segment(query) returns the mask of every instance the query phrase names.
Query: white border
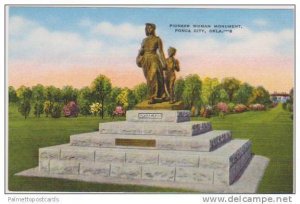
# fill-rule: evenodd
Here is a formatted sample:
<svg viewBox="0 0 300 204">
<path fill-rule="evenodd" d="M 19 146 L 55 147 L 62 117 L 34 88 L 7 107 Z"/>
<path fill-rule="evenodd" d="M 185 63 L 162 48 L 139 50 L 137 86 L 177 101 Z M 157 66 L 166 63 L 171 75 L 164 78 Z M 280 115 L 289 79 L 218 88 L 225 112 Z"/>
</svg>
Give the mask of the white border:
<svg viewBox="0 0 300 204">
<path fill-rule="evenodd" d="M 149 194 L 144 195 L 138 194 L 133 195 L 131 194 L 112 194 L 114 195 L 106 194 L 96 195 L 92 194 L 86 195 L 81 194 L 75 195 L 57 195 L 60 199 L 61 203 L 80 203 L 84 202 L 95 203 L 111 203 L 115 202 L 122 203 L 137 203 L 150 204 L 164 202 L 177 204 L 186 203 L 202 203 L 201 197 L 204 195 L 171 194 L 165 195 L 154 194 L 149 195 Z M 296 10 L 298 2 L 297 0 L 251 0 L 237 1 L 239 0 L 228 0 L 224 1 L 218 0 L 205 0 L 200 2 L 196 0 L 186 0 L 181 3 L 184 8 L 196 7 L 187 5 L 188 4 L 224 4 L 220 6 L 209 5 L 211 6 L 198 5 L 199 8 L 246 8 L 244 7 L 259 9 L 252 4 L 280 4 L 280 9 L 288 9 L 292 6 L 286 6 L 281 4 L 296 4 Z M 113 2 L 110 0 L 104 0 L 100 1 L 94 0 L 43 0 L 45 1 L 37 0 L 1 0 L 2 11 L 4 11 L 4 4 L 18 4 L 22 5 L 27 4 L 43 4 L 49 6 L 52 4 L 65 4 L 63 6 L 68 6 L 68 4 L 80 6 L 88 4 L 95 4 L 90 6 L 102 4 L 108 4 L 107 7 L 119 6 L 117 5 L 120 4 L 124 7 L 132 7 L 135 5 L 125 5 L 124 0 L 116 0 Z M 178 7 L 172 4 L 180 3 L 172 0 L 126 0 L 126 4 L 145 4 L 136 7 L 146 6 L 151 7 Z M 4 185 L 1 185 L 0 190 L 2 192 L 0 200 L 7 204 L 8 201 L 8 196 L 14 196 L 12 195 L 4 195 Z M 0 93 L 4 95 L 4 76 L 5 78 L 3 70 L 1 73 L 1 79 L 2 85 L 0 88 Z M 1 100 L 0 111 L 6 118 L 8 113 L 4 114 L 4 107 L 3 100 Z M 260 8 L 265 9 L 271 9 L 278 8 L 277 6 L 261 5 Z M 295 85 L 296 101 L 299 106 L 299 91 Z M 293 203 L 299 202 L 299 196 L 295 193 L 293 196 Z M 2 130 L 4 130 L 4 117 L 1 117 L 0 124 L 3 126 Z M 299 79 L 299 73 L 295 67 L 295 75 L 296 79 Z M 3 45 L 4 39 L 4 31 L 0 33 Z M 295 120 L 299 122 L 299 115 L 297 109 Z M 225 5 L 226 4 L 245 4 L 245 6 Z M 2 144 L 4 144 L 4 138 L 3 131 L 1 131 Z M 0 16 L 0 22 L 4 22 L 4 14 Z M 300 59 L 299 53 L 296 49 L 296 59 Z M 0 168 L 0 173 L 4 176 L 4 168 Z M 3 146 L 5 145 L 0 145 L 0 151 L 4 153 Z M 295 149 L 296 157 L 299 158 L 299 152 Z M 294 145 L 299 147 L 299 138 Z M 2 57 L 0 61 L 4 66 L 4 57 Z M 1 51 L 2 56 L 4 56 L 4 48 Z M 2 153 L 0 159 L 4 164 Z M 299 14 L 297 13 L 296 19 L 300 19 Z M 300 45 L 296 40 L 296 48 Z M 298 21 L 295 29 L 299 28 Z M 298 182 L 295 190 L 299 189 Z M 297 175 L 299 175 L 299 168 L 297 168 Z M 34 197 L 38 197 L 40 195 L 31 195 Z M 167 5 L 162 5 L 158 6 L 158 4 L 169 4 Z M 229 197 L 231 195 L 224 195 L 225 197 Z M 20 197 L 23 195 L 18 195 L 15 197 Z M 9 130 L 7 126 L 5 130 Z M 294 177 L 296 182 L 296 174 Z"/>
</svg>

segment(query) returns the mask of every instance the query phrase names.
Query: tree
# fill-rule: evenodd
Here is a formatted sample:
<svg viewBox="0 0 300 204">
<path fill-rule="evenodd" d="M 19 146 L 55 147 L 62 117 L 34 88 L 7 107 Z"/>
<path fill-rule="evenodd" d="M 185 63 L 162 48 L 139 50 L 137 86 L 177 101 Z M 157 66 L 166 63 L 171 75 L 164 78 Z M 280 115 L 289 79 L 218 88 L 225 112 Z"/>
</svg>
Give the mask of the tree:
<svg viewBox="0 0 300 204">
<path fill-rule="evenodd" d="M 45 101 L 44 104 L 44 111 L 46 115 L 47 118 L 48 116 L 49 115 L 52 113 L 53 103 L 52 103 L 49 101 Z"/>
<path fill-rule="evenodd" d="M 40 117 L 40 116 L 43 112 L 44 111 L 44 107 L 42 102 L 36 102 L 34 106 L 34 114 L 36 117 Z"/>
<path fill-rule="evenodd" d="M 18 110 L 25 118 L 26 119 L 29 115 L 31 108 L 31 106 L 30 101 L 25 99 L 26 100 L 23 100 L 20 102 Z"/>
<path fill-rule="evenodd" d="M 235 92 L 239 89 L 241 83 L 240 81 L 236 79 L 231 77 L 226 77 L 228 78 L 224 78 L 222 82 L 222 86 L 227 93 L 228 94 L 229 102 L 232 102 L 233 96 Z"/>
<path fill-rule="evenodd" d="M 228 103 L 229 102 L 229 98 L 228 94 L 225 89 L 220 87 L 219 92 L 219 98 L 218 102 L 223 102 Z"/>
<path fill-rule="evenodd" d="M 139 103 L 147 99 L 148 94 L 148 90 L 147 85 L 146 83 L 142 83 L 137 85 L 133 88 L 133 92 L 137 101 L 137 103 Z"/>
<path fill-rule="evenodd" d="M 99 100 L 102 105 L 102 109 L 101 114 L 102 120 L 104 117 L 104 110 L 105 100 L 107 100 L 111 91 L 112 87 L 110 80 L 110 79 L 103 75 L 100 75 L 92 82 L 91 89 L 95 96 L 96 100 Z"/>
<path fill-rule="evenodd" d="M 18 88 L 16 92 L 17 97 L 22 101 L 24 102 L 25 101 L 30 101 L 32 96 L 32 92 L 30 88 L 28 87 L 22 86 Z"/>
<path fill-rule="evenodd" d="M 67 104 L 71 101 L 75 101 L 76 103 L 78 95 L 78 90 L 73 88 L 72 86 L 64 86 L 61 91 L 61 97 L 64 103 L 65 104 Z"/>
<path fill-rule="evenodd" d="M 44 93 L 45 93 L 45 89 L 43 85 L 40 84 L 36 84 L 38 85 L 32 87 L 32 99 L 36 102 L 42 102 L 40 103 L 44 102 L 45 98 Z"/>
<path fill-rule="evenodd" d="M 18 99 L 16 91 L 14 87 L 13 86 L 9 86 L 9 91 L 8 89 L 9 93 L 9 102 L 10 102 L 14 103 L 18 101 Z"/>
<path fill-rule="evenodd" d="M 23 86 L 22 86 L 18 88 L 16 92 L 17 96 L 19 99 L 19 107 L 18 109 L 21 114 L 25 117 L 25 120 L 28 117 L 31 109 L 31 106 L 30 101 L 32 96 L 32 92 L 30 88 Z"/>
<path fill-rule="evenodd" d="M 236 92 L 233 97 L 233 101 L 237 104 L 243 104 L 247 105 L 249 104 L 249 100 L 252 94 L 253 88 L 252 86 L 247 83 L 243 83 L 240 87 Z"/>
<path fill-rule="evenodd" d="M 195 106 L 200 106 L 200 102 L 201 86 L 202 84 L 200 79 L 198 75 L 194 74 L 195 75 L 188 75 L 185 79 L 185 84 L 183 94 L 183 101 L 186 107 L 190 109 Z"/>
<path fill-rule="evenodd" d="M 126 88 L 125 87 L 117 97 L 117 103 L 123 106 L 124 109 L 127 110 L 133 108 L 133 107 L 136 103 L 135 95 L 134 95 L 133 91 L 129 90 L 131 89 Z"/>
<path fill-rule="evenodd" d="M 53 103 L 56 102 L 60 102 L 61 100 L 61 91 L 60 89 L 53 86 L 49 86 L 45 88 L 45 94 L 44 92 L 45 98 L 45 99 Z"/>
<path fill-rule="evenodd" d="M 56 102 L 54 102 L 52 107 L 51 116 L 51 117 L 56 118 L 57 118 L 61 117 L 62 109 L 62 105 L 60 103 Z"/>
<path fill-rule="evenodd" d="M 268 91 L 263 87 L 261 86 L 257 86 L 259 87 L 254 88 L 252 92 L 252 94 L 249 100 L 250 103 L 256 103 L 263 104 L 265 105 L 270 103 L 271 102 L 270 99 L 270 95 Z"/>
<path fill-rule="evenodd" d="M 174 90 L 175 96 L 175 100 L 178 101 L 183 101 L 183 94 L 185 86 L 185 82 L 183 78 L 180 77 L 180 78 L 175 81 Z"/>
<path fill-rule="evenodd" d="M 83 87 L 83 88 L 79 90 L 78 95 L 78 103 L 81 115 L 89 115 L 91 114 L 90 110 L 90 106 L 93 102 L 93 95 L 91 89 L 88 87 Z"/>
<path fill-rule="evenodd" d="M 203 82 L 202 85 L 202 100 L 204 104 L 212 106 L 216 105 L 218 101 L 220 98 L 220 84 L 217 78 L 212 78 L 206 77 Z"/>
<path fill-rule="evenodd" d="M 108 102 L 106 106 L 106 110 L 108 115 L 112 115 L 114 110 L 115 110 L 116 106 L 120 105 L 119 103 L 118 105 L 117 98 L 120 93 L 121 93 L 122 89 L 118 87 L 113 87 L 109 96 Z"/>
</svg>

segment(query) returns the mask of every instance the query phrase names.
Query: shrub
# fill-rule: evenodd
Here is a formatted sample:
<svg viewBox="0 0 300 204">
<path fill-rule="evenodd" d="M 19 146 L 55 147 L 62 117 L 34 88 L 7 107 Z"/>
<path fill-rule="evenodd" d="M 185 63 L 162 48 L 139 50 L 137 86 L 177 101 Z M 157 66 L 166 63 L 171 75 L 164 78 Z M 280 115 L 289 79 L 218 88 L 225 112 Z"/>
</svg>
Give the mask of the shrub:
<svg viewBox="0 0 300 204">
<path fill-rule="evenodd" d="M 199 114 L 199 109 L 197 107 L 193 106 L 191 109 L 191 116 L 198 116 Z"/>
<path fill-rule="evenodd" d="M 229 103 L 228 106 L 229 112 L 234 112 L 234 109 L 236 105 L 233 103 Z"/>
<path fill-rule="evenodd" d="M 77 105 L 74 101 L 70 101 L 68 104 L 63 107 L 63 112 L 65 117 L 77 117 L 78 115 L 79 109 Z"/>
<path fill-rule="evenodd" d="M 217 111 L 219 112 L 228 113 L 229 111 L 229 109 L 227 104 L 223 102 L 219 102 L 216 106 Z"/>
<path fill-rule="evenodd" d="M 102 109 L 102 105 L 101 104 L 97 102 L 98 103 L 92 103 L 94 104 L 90 105 L 90 111 L 93 115 L 97 116 L 95 115 L 100 115 L 101 109 Z"/>
<path fill-rule="evenodd" d="M 21 102 L 20 102 L 18 110 L 25 118 L 26 119 L 29 115 L 31 109 L 31 105 L 29 101 L 30 100 L 25 100 Z"/>
<path fill-rule="evenodd" d="M 51 117 L 56 118 L 60 118 L 61 116 L 62 111 L 62 107 L 61 104 L 60 104 L 56 102 L 53 104 L 51 115 Z"/>
<path fill-rule="evenodd" d="M 239 113 L 243 112 L 247 110 L 247 106 L 246 106 L 243 104 L 237 104 L 234 108 L 234 112 Z"/>
<path fill-rule="evenodd" d="M 265 110 L 265 108 L 266 110 L 265 105 L 261 104 L 252 104 L 250 105 L 249 106 L 250 110 L 259 111 Z"/>
<path fill-rule="evenodd" d="M 36 117 L 40 117 L 40 116 L 44 111 L 44 107 L 42 103 L 41 102 L 37 102 L 36 104 L 35 102 L 34 109 L 34 114 Z"/>
<path fill-rule="evenodd" d="M 225 113 L 221 111 L 220 113 L 219 111 L 219 116 L 220 118 L 224 118 L 225 117 Z"/>
<path fill-rule="evenodd" d="M 213 111 L 211 106 L 207 105 L 207 106 L 201 108 L 200 113 L 201 116 L 207 118 L 208 118 L 212 115 Z"/>
</svg>

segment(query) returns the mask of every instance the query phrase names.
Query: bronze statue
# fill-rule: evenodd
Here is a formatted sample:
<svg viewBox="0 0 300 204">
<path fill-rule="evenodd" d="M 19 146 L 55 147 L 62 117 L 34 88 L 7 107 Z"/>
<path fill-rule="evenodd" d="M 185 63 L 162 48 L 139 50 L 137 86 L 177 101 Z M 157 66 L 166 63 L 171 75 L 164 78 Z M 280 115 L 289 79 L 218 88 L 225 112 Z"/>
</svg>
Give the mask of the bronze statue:
<svg viewBox="0 0 300 204">
<path fill-rule="evenodd" d="M 168 52 L 168 56 L 169 56 L 166 60 L 166 68 L 164 74 L 166 88 L 169 98 L 169 100 L 171 104 L 175 103 L 175 99 L 174 86 L 176 78 L 176 76 L 175 71 L 179 72 L 180 70 L 179 61 L 176 59 L 174 57 L 176 53 L 176 49 L 172 47 L 169 47 Z"/>
<path fill-rule="evenodd" d="M 143 41 L 136 60 L 137 65 L 143 69 L 143 72 L 147 82 L 149 97 L 149 104 L 154 104 L 152 103 L 160 102 L 165 100 L 166 96 L 164 85 L 163 69 L 167 68 L 166 67 L 166 61 L 165 56 L 163 50 L 163 45 L 162 41 L 155 33 L 156 25 L 151 23 L 146 23 L 145 29 L 146 37 Z"/>
</svg>

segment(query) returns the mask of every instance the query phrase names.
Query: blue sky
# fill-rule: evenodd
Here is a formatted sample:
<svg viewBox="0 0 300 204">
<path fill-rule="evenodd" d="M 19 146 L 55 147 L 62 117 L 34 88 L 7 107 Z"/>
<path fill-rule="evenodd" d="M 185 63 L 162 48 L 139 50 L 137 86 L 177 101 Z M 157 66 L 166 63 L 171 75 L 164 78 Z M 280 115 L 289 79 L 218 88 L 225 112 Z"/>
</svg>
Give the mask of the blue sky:
<svg viewBox="0 0 300 204">
<path fill-rule="evenodd" d="M 196 8 L 192 9 L 174 8 L 68 8 L 46 7 L 11 7 L 9 11 L 10 16 L 18 15 L 27 17 L 29 19 L 36 21 L 50 29 L 57 30 L 55 29 L 72 31 L 78 28 L 78 21 L 86 18 L 95 21 L 108 21 L 114 24 L 120 24 L 126 22 L 131 22 L 134 24 L 143 24 L 146 22 L 153 22 L 162 27 L 167 27 L 170 23 L 185 23 L 224 24 L 240 24 L 248 27 L 252 29 L 265 29 L 253 24 L 253 19 L 263 19 L 271 24 L 266 29 L 275 31 L 284 28 L 293 28 L 294 24 L 294 12 L 290 9 L 279 9 L 275 10 L 265 9 L 213 9 Z"/>
<path fill-rule="evenodd" d="M 147 21 L 157 24 L 157 33 L 163 40 L 166 52 L 168 46 L 178 47 L 178 56 L 184 69 L 178 75 L 185 76 L 191 73 L 196 73 L 203 77 L 215 77 L 220 78 L 230 76 L 236 77 L 255 85 L 263 85 L 272 91 L 287 91 L 293 85 L 294 29 L 294 11 L 290 9 L 240 9 L 194 8 L 111 8 L 53 7 L 26 7 L 10 7 L 9 12 L 9 59 L 11 66 L 12 81 L 18 81 L 19 73 L 34 73 L 33 69 L 37 69 L 41 72 L 45 72 L 45 76 L 58 71 L 79 69 L 92 71 L 97 69 L 105 73 L 115 72 L 121 75 L 114 80 L 121 86 L 132 86 L 132 79 L 122 84 L 119 79 L 124 79 L 121 74 L 132 76 L 136 71 L 135 58 L 141 42 L 144 37 L 144 25 Z M 232 35 L 222 34 L 177 33 L 169 24 L 236 24 L 241 25 L 243 29 L 234 30 Z M 281 70 L 285 70 L 287 82 L 278 83 L 279 79 L 275 78 L 271 81 L 264 81 L 271 70 L 277 73 Z M 37 79 L 30 77 L 31 81 L 43 83 L 43 76 L 36 76 Z M 83 86 L 85 82 L 75 85 L 76 81 L 65 82 L 75 86 Z M 142 74 L 137 77 L 136 83 L 144 81 Z M 20 68 L 21 64 L 28 64 L 28 66 Z M 260 77 L 252 73 L 256 71 Z M 91 79 L 86 75 L 87 80 Z"/>
</svg>

